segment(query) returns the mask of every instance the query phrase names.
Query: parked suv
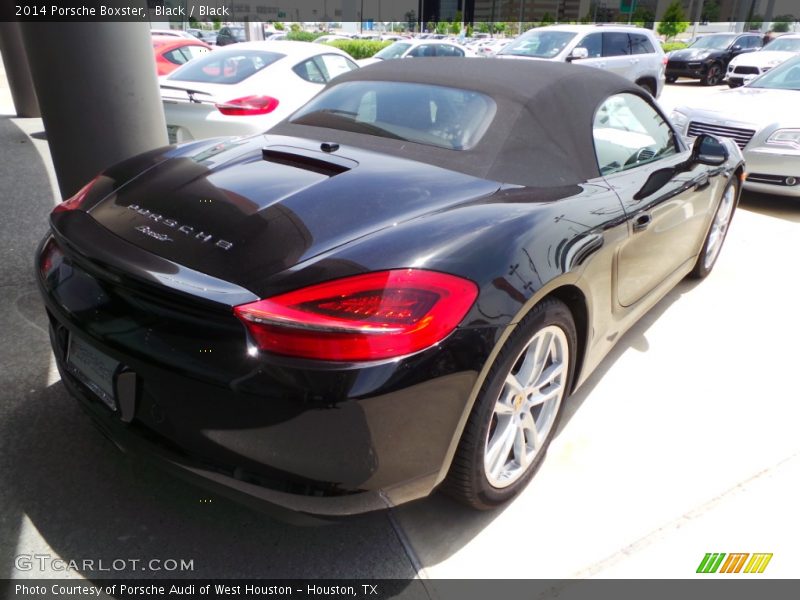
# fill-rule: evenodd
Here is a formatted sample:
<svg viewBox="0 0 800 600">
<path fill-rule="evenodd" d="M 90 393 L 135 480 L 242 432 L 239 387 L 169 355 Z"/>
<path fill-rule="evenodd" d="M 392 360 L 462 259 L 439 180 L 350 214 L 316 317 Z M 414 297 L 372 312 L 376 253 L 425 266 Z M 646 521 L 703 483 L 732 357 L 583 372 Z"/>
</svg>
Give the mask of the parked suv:
<svg viewBox="0 0 800 600">
<path fill-rule="evenodd" d="M 504 47 L 496 56 L 500 58 L 513 59 L 519 58 L 556 60 L 566 62 L 573 62 L 605 69 L 629 79 L 642 87 L 655 97 L 660 95 L 664 82 L 665 55 L 652 31 L 638 27 L 619 25 L 556 25 L 529 30 Z"/>
<path fill-rule="evenodd" d="M 240 26 L 228 26 L 220 28 L 216 40 L 216 45 L 221 46 L 247 41 L 244 27 Z"/>
<path fill-rule="evenodd" d="M 723 81 L 729 62 L 735 57 L 746 52 L 752 52 L 761 48 L 764 43 L 760 34 L 717 33 L 705 35 L 692 43 L 689 47 L 669 53 L 666 71 L 666 82 L 673 83 L 680 77 L 699 79 L 705 85 L 717 85 Z"/>
</svg>

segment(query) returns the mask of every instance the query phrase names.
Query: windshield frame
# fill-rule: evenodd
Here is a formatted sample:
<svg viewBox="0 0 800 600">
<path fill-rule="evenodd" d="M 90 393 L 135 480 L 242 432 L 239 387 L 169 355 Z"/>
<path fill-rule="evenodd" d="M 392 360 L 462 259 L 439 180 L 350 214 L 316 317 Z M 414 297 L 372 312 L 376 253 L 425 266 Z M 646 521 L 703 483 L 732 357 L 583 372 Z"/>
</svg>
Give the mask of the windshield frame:
<svg viewBox="0 0 800 600">
<path fill-rule="evenodd" d="M 785 37 L 781 36 L 773 40 L 761 49 L 761 51 L 788 52 L 800 53 L 800 37 Z M 796 45 L 797 48 L 793 50 L 785 50 L 773 47 L 776 45 L 780 45 L 782 43 L 790 43 Z"/>
<path fill-rule="evenodd" d="M 781 87 L 770 85 L 762 85 L 765 83 L 770 84 L 776 78 L 781 77 L 784 71 L 795 68 L 800 69 L 800 56 L 788 59 L 777 66 L 763 73 L 759 76 L 749 82 L 746 87 L 750 88 L 765 89 L 800 91 L 800 77 L 796 87 Z"/>
<path fill-rule="evenodd" d="M 730 47 L 733 42 L 738 38 L 738 34 L 724 34 L 720 35 L 705 35 L 699 38 L 686 49 L 716 50 L 724 50 Z M 707 45 L 705 44 L 719 40 L 724 40 L 728 40 L 725 45 L 721 46 L 716 43 L 713 45 Z"/>
<path fill-rule="evenodd" d="M 513 40 L 498 52 L 497 56 L 517 56 L 530 58 L 553 59 L 563 53 L 580 33 L 564 30 L 551 30 L 539 29 L 527 32 L 521 36 Z M 544 54 L 521 52 L 514 51 L 525 46 L 530 40 L 544 36 L 562 36 L 563 40 L 560 47 L 556 52 Z M 536 48 L 538 51 L 539 45 Z"/>
</svg>

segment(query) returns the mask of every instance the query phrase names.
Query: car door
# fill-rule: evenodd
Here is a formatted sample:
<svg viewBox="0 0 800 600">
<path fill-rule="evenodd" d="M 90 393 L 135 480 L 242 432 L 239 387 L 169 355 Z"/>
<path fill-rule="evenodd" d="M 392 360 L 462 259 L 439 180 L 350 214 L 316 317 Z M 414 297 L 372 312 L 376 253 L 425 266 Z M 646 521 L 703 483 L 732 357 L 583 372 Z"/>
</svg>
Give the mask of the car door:
<svg viewBox="0 0 800 600">
<path fill-rule="evenodd" d="M 660 112 L 649 100 L 630 92 L 610 96 L 598 109 L 593 128 L 595 148 L 601 172 L 607 182 L 620 197 L 628 223 L 628 238 L 619 248 L 616 261 L 615 291 L 618 304 L 624 307 L 631 307 L 693 259 L 699 250 L 707 228 L 721 179 L 703 165 L 688 166 L 689 151 Z"/>
</svg>

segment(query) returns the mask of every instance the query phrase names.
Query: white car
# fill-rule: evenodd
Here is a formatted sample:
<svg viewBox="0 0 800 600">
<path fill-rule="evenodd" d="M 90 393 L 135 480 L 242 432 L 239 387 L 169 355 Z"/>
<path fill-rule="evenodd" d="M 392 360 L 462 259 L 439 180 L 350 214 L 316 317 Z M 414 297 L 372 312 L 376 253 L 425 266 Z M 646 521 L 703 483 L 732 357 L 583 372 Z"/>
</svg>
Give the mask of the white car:
<svg viewBox="0 0 800 600">
<path fill-rule="evenodd" d="M 370 58 L 358 60 L 359 65 L 364 66 L 375 63 L 381 60 L 422 57 L 471 57 L 478 56 L 475 52 L 457 43 L 432 39 L 409 39 L 395 42 L 380 51 Z"/>
<path fill-rule="evenodd" d="M 652 31 L 644 28 L 620 25 L 554 25 L 529 30 L 504 47 L 495 56 L 502 59 L 531 59 L 563 61 L 604 69 L 624 77 L 645 89 L 654 97 L 659 97 L 665 82 L 666 55 Z"/>
<path fill-rule="evenodd" d="M 352 39 L 348 36 L 336 34 L 327 34 L 319 37 L 313 40 L 313 43 L 327 43 L 333 41 L 344 40 L 348 41 Z"/>
<path fill-rule="evenodd" d="M 478 47 L 477 52 L 480 56 L 494 56 L 511 42 L 513 40 L 507 39 L 494 39 L 482 44 Z"/>
<path fill-rule="evenodd" d="M 679 106 L 672 112 L 671 120 L 684 136 L 691 139 L 703 134 L 732 138 L 742 150 L 746 162 L 747 176 L 743 186 L 747 189 L 772 194 L 800 197 L 800 76 L 800 55 L 788 60 L 752 81 L 746 86 L 710 94 L 688 106 Z"/>
<path fill-rule="evenodd" d="M 160 80 L 162 100 L 164 107 L 170 143 L 174 143 L 225 135 L 251 135 L 265 131 L 289 115 L 313 97 L 333 78 L 359 67 L 348 54 L 334 47 L 323 44 L 289 41 L 256 41 L 233 44 L 191 61 Z"/>
<path fill-rule="evenodd" d="M 745 84 L 761 74 L 800 53 L 800 34 L 785 34 L 774 40 L 758 51 L 739 55 L 730 62 L 727 70 L 726 79 L 730 87 L 737 87 Z"/>
</svg>

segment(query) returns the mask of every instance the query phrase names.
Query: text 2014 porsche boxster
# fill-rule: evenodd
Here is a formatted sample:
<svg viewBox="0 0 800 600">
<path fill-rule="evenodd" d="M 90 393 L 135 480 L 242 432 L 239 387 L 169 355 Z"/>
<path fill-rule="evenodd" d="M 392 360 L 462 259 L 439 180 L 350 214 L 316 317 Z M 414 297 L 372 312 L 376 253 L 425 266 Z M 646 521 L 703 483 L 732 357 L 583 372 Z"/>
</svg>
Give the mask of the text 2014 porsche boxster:
<svg viewBox="0 0 800 600">
<path fill-rule="evenodd" d="M 37 256 L 38 279 L 49 316 L 53 348 L 65 384 L 108 436 L 123 448 L 146 453 L 218 490 L 306 513 L 340 515 L 375 510 L 425 496 L 439 486 L 474 508 L 492 508 L 521 491 L 543 458 L 566 397 L 587 378 L 620 335 L 687 274 L 703 278 L 715 264 L 738 199 L 744 161 L 731 141 L 701 135 L 689 149 L 643 89 L 613 74 L 571 64 L 436 58 L 385 62 L 338 77 L 316 98 L 263 136 L 199 142 L 154 150 L 111 167 L 54 210 Z"/>
</svg>

